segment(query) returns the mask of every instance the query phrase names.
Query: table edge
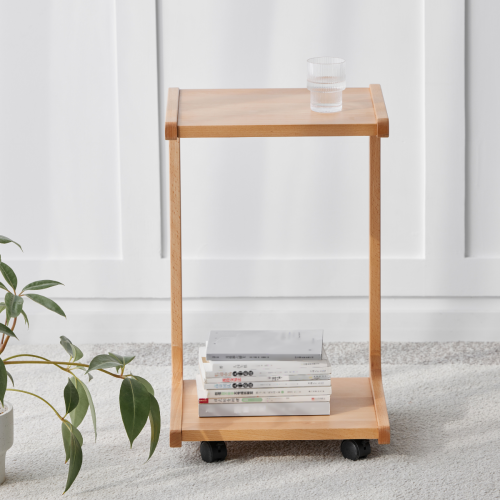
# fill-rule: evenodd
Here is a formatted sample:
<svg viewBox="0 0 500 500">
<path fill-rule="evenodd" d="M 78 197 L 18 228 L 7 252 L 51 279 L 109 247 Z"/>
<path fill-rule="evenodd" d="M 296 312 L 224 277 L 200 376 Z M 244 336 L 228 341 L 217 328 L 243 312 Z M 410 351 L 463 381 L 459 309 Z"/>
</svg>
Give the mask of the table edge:
<svg viewBox="0 0 500 500">
<path fill-rule="evenodd" d="M 181 138 L 252 137 L 295 137 L 318 136 L 368 136 L 389 137 L 389 120 L 380 84 L 370 84 L 369 89 L 376 120 L 376 124 L 320 124 L 282 125 L 264 124 L 233 126 L 208 126 L 204 125 L 196 126 L 179 126 L 178 121 L 180 89 L 175 87 L 169 88 L 168 93 L 165 127 L 165 140 L 174 140 Z M 230 90 L 240 90 L 238 89 L 226 89 Z"/>
</svg>

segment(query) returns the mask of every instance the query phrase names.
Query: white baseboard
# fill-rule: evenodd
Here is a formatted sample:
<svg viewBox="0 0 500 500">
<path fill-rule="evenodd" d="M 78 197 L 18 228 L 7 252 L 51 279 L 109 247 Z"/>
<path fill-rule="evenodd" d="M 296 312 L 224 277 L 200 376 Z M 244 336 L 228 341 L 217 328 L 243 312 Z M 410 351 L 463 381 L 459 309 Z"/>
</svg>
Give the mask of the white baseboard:
<svg viewBox="0 0 500 500">
<path fill-rule="evenodd" d="M 324 330 L 325 341 L 368 341 L 368 300 L 364 298 L 298 298 L 290 299 L 260 298 L 250 299 L 229 298 L 225 299 L 185 299 L 184 304 L 184 342 L 200 342 L 206 340 L 209 329 L 279 329 L 320 328 Z M 58 302 L 67 314 L 67 320 L 30 303 L 26 306 L 31 325 L 29 331 L 21 319 L 16 331 L 21 343 L 58 343 L 60 335 L 67 335 L 74 343 L 155 342 L 170 342 L 170 305 L 168 300 L 151 299 L 59 299 Z M 500 299 L 481 298 L 384 298 L 382 305 L 382 339 L 386 341 L 500 341 Z"/>
</svg>

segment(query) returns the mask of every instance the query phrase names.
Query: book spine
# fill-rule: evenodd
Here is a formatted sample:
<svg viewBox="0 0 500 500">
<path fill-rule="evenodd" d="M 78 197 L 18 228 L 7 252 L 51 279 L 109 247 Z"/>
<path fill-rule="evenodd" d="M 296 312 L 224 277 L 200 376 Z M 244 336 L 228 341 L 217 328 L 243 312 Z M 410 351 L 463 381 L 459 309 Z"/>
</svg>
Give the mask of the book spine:
<svg viewBox="0 0 500 500">
<path fill-rule="evenodd" d="M 316 360 L 322 360 L 322 353 L 309 355 L 299 354 L 294 355 L 292 354 L 279 355 L 281 354 L 265 355 L 254 354 L 244 355 L 233 355 L 212 353 L 206 352 L 206 359 L 210 361 L 236 361 L 240 360 L 249 361 L 263 360 L 270 361 L 293 361 Z"/>
<path fill-rule="evenodd" d="M 267 362 L 257 361 L 240 362 L 232 361 L 221 362 L 215 361 L 209 361 L 207 368 L 211 371 L 224 371 L 228 372 L 246 370 L 259 370 L 264 371 L 271 370 L 291 369 L 314 368 L 324 368 L 328 367 L 328 360 L 322 359 L 323 360 L 311 361 L 265 361 Z"/>
<path fill-rule="evenodd" d="M 331 387 L 307 387 L 305 388 L 288 388 L 266 389 L 218 390 L 207 390 L 204 397 L 208 398 L 242 397 L 262 397 L 285 396 L 314 396 L 331 395 L 332 392 Z"/>
<path fill-rule="evenodd" d="M 210 367 L 204 365 L 204 371 L 207 378 L 241 377 L 268 377 L 275 376 L 298 375 L 327 374 L 331 374 L 331 367 L 311 368 L 299 368 L 293 369 L 287 368 L 283 369 L 261 370 L 248 369 L 242 370 L 226 371 L 210 370 Z"/>
<path fill-rule="evenodd" d="M 202 404 L 198 405 L 200 417 L 250 416 L 295 415 L 330 415 L 330 402 L 301 402 L 289 403 L 255 403 L 233 404 Z"/>
<path fill-rule="evenodd" d="M 220 383 L 235 383 L 250 384 L 256 382 L 269 382 L 292 381 L 322 380 L 331 380 L 331 374 L 319 374 L 313 375 L 295 375 L 273 376 L 249 377 L 234 377 L 206 378 L 205 382 L 209 384 Z"/>
<path fill-rule="evenodd" d="M 254 403 L 272 403 L 295 402 L 323 402 L 330 401 L 330 396 L 289 396 L 267 397 L 220 398 L 203 398 L 199 399 L 199 404 L 231 404 Z"/>
<path fill-rule="evenodd" d="M 243 383 L 211 383 L 203 382 L 203 388 L 207 390 L 221 389 L 232 389 L 251 388 L 255 389 L 260 388 L 269 388 L 292 387 L 331 387 L 331 379 L 328 380 L 300 381 L 290 381 L 268 382 L 251 382 L 251 387 L 249 387 L 249 383 L 247 383 L 245 388 Z"/>
</svg>

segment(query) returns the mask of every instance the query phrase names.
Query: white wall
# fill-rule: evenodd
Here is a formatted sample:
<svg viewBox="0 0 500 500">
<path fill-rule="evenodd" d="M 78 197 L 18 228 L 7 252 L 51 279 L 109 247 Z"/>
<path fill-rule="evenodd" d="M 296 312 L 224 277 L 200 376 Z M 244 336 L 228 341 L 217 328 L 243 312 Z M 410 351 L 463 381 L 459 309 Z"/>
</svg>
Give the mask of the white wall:
<svg viewBox="0 0 500 500">
<path fill-rule="evenodd" d="M 21 281 L 52 277 L 68 285 L 49 294 L 69 313 L 67 322 L 28 303 L 32 329 L 21 327 L 20 338 L 28 342 L 50 342 L 67 333 L 76 342 L 169 341 L 168 178 L 162 131 L 165 88 L 304 87 L 306 58 L 318 55 L 339 55 L 347 60 L 349 87 L 381 82 L 391 122 L 391 137 L 382 141 L 382 243 L 383 339 L 390 340 L 500 340 L 500 240 L 495 231 L 500 215 L 495 189 L 497 157 L 494 141 L 499 103 L 493 87 L 499 63 L 489 55 L 498 38 L 498 8 L 493 0 L 329 1 L 174 1 L 92 0 L 67 2 L 30 0 L 21 2 L 0 1 L 0 161 L 2 185 L 0 232 L 24 243 L 25 254 L 5 246 L 1 256 L 15 268 Z M 328 340 L 363 340 L 367 339 L 368 241 L 368 138 L 282 138 L 278 139 L 189 139 L 180 141 L 182 162 L 185 340 L 203 340 L 210 328 L 324 328 Z M 467 110 L 467 155 L 465 144 L 465 106 Z"/>
<path fill-rule="evenodd" d="M 498 138 L 500 134 L 500 124 L 498 120 L 500 109 L 500 98 L 497 82 L 500 78 L 500 62 L 493 55 L 494 48 L 500 45 L 500 3 L 493 0 L 467 0 L 466 77 L 467 153 L 466 229 L 467 233 L 466 248 L 468 257 L 500 258 L 500 252 L 500 214 L 500 207 L 498 195 L 500 186 L 500 151 L 498 147 Z"/>
<path fill-rule="evenodd" d="M 87 2 L 30 1 L 32 2 L 0 2 L 0 103 L 0 164 L 2 169 L 1 232 L 23 240 L 27 253 L 15 256 L 20 259 L 116 259 L 121 257 L 120 182 L 119 158 L 118 103 L 116 89 L 116 44 L 114 3 L 92 0 Z"/>
<path fill-rule="evenodd" d="M 422 257 L 424 250 L 424 129 L 423 96 L 424 82 L 423 3 L 419 1 L 384 0 L 383 6 L 370 0 L 357 0 L 353 2 L 268 0 L 241 2 L 190 0 L 182 2 L 165 0 L 163 4 L 163 36 L 164 86 L 187 88 L 304 87 L 306 83 L 306 60 L 316 55 L 334 55 L 346 58 L 348 86 L 367 87 L 371 82 L 382 84 L 391 121 L 391 141 L 383 141 L 383 167 L 384 257 Z M 368 253 L 368 187 L 367 138 L 255 138 L 251 139 L 186 140 L 181 143 L 184 193 L 184 252 L 187 257 L 221 259 L 366 258 Z M 370 50 L 370 41 L 377 39 L 378 50 Z"/>
</svg>

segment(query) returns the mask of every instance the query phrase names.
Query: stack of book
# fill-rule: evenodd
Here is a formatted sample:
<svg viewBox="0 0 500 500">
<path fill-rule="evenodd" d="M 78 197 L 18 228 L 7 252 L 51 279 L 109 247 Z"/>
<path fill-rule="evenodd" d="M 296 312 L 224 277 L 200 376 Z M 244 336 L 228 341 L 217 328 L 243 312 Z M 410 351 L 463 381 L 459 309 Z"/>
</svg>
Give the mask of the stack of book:
<svg viewBox="0 0 500 500">
<path fill-rule="evenodd" d="M 294 415 L 330 415 L 331 367 L 323 347 L 323 332 L 319 330 L 302 331 L 212 331 L 205 347 L 201 347 L 199 353 L 199 362 L 200 372 L 197 378 L 197 386 L 200 417 L 246 416 Z"/>
</svg>

